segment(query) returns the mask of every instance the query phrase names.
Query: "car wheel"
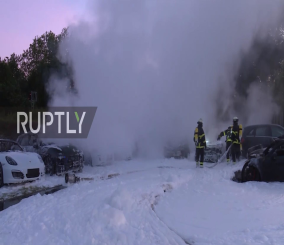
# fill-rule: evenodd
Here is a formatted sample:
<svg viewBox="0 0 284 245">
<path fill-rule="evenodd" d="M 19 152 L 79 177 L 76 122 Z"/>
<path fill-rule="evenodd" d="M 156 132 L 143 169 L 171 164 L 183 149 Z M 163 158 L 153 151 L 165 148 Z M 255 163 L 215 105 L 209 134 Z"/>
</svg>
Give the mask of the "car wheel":
<svg viewBox="0 0 284 245">
<path fill-rule="evenodd" d="M 242 170 L 242 182 L 253 181 L 261 181 L 260 174 L 258 170 L 254 167 L 248 165 L 249 162 L 246 162 Z"/>
<path fill-rule="evenodd" d="M 260 181 L 260 176 L 259 172 L 256 168 L 252 167 L 249 167 L 249 172 L 248 170 L 249 175 L 248 178 L 249 176 L 249 181 Z"/>
<path fill-rule="evenodd" d="M 0 162 L 0 189 L 4 184 L 4 179 L 3 172 L 3 168 Z"/>
</svg>

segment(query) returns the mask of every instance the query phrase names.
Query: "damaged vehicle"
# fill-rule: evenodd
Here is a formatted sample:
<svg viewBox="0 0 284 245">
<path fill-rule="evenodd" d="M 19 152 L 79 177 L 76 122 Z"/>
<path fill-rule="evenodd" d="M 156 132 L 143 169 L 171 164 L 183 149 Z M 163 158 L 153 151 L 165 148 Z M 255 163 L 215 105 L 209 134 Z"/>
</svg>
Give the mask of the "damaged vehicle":
<svg viewBox="0 0 284 245">
<path fill-rule="evenodd" d="M 215 163 L 217 163 L 220 158 L 224 153 L 224 145 L 221 141 L 213 142 L 210 143 L 209 141 L 206 142 L 207 146 L 206 149 L 204 151 L 204 162 Z"/>
<path fill-rule="evenodd" d="M 42 158 L 45 165 L 45 173 L 47 174 L 54 175 L 52 174 L 60 175 L 64 174 L 70 171 L 77 172 L 81 172 L 84 166 L 84 155 L 82 151 L 78 150 L 75 146 L 71 145 L 67 145 L 59 146 L 53 143 L 44 143 L 39 139 L 38 135 L 28 132 L 29 133 L 20 135 L 17 139 L 17 143 L 28 152 L 34 152 L 39 154 Z"/>
<path fill-rule="evenodd" d="M 164 148 L 164 155 L 166 158 L 170 158 L 181 159 L 188 158 L 188 157 L 190 153 L 190 149 L 188 144 L 183 144 L 175 145 L 168 143 Z"/>
<path fill-rule="evenodd" d="M 241 171 L 241 182 L 252 181 L 266 181 L 264 182 L 280 181 L 280 182 L 284 181 L 284 137 L 279 137 L 272 142 L 268 147 L 264 148 L 260 145 L 253 147 L 248 150 L 249 159 L 245 163 Z"/>
<path fill-rule="evenodd" d="M 42 158 L 38 154 L 29 152 L 25 152 L 23 148 L 19 144 L 14 141 L 5 139 L 0 139 L 0 188 L 5 184 L 19 183 L 37 180 L 44 176 L 44 171 L 45 167 Z"/>
<path fill-rule="evenodd" d="M 242 154 L 244 158 L 248 158 L 248 149 L 260 144 L 264 147 L 266 147 L 270 145 L 273 140 L 274 140 L 283 135 L 284 135 L 284 128 L 279 125 L 273 124 L 261 124 L 257 125 L 251 125 L 244 127 L 243 132 L 242 139 L 241 137 L 242 149 Z"/>
</svg>

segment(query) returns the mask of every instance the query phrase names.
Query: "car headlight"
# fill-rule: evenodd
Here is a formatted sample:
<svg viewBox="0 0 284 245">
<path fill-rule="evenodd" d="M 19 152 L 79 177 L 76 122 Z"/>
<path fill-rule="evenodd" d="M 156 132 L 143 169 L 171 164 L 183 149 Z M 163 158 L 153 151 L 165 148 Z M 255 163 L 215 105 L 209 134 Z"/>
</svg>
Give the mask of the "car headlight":
<svg viewBox="0 0 284 245">
<path fill-rule="evenodd" d="M 44 163 L 40 155 L 38 155 L 38 159 L 39 159 L 41 163 Z"/>
<path fill-rule="evenodd" d="M 13 166 L 17 165 L 17 162 L 12 158 L 8 156 L 5 157 L 7 162 L 9 163 L 7 164 L 13 165 L 15 165 Z"/>
</svg>

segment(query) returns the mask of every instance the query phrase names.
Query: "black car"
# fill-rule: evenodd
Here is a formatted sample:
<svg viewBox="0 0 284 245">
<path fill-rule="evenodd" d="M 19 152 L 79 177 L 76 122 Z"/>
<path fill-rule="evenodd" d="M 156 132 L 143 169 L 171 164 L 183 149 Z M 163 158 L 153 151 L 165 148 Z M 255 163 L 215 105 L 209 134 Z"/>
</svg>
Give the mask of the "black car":
<svg viewBox="0 0 284 245">
<path fill-rule="evenodd" d="M 30 132 L 20 135 L 17 139 L 17 143 L 24 149 L 28 152 L 35 152 L 39 154 L 42 158 L 44 162 L 45 166 L 45 173 L 47 174 L 54 175 L 52 174 L 61 175 L 70 171 L 76 171 L 81 172 L 83 168 L 84 162 L 84 156 L 83 152 L 79 150 L 74 146 L 69 144 L 67 145 L 59 146 L 53 143 L 44 143 L 40 140 L 38 135 Z"/>
<path fill-rule="evenodd" d="M 270 145 L 273 140 L 283 135 L 284 135 L 284 128 L 278 125 L 272 124 L 261 124 L 259 125 L 254 125 L 246 126 L 243 130 L 243 134 L 241 139 L 242 147 L 243 148 L 242 153 L 243 157 L 247 158 L 248 149 L 252 147 L 260 144 L 264 147 L 266 147 Z"/>
<path fill-rule="evenodd" d="M 248 159 L 245 163 L 243 167 L 241 172 L 241 176 L 242 182 L 251 181 L 263 181 L 267 182 L 276 181 L 284 181 L 284 138 L 281 137 L 274 140 L 267 148 L 263 149 L 261 147 L 257 150 L 251 152 Z"/>
</svg>

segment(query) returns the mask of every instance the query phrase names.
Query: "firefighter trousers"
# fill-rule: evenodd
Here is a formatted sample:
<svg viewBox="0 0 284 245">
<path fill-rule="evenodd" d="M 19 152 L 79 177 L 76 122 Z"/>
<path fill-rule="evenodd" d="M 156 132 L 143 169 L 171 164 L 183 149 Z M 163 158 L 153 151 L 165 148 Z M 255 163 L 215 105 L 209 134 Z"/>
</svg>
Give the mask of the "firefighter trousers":
<svg viewBox="0 0 284 245">
<path fill-rule="evenodd" d="M 203 165 L 204 159 L 204 148 L 196 148 L 195 161 L 198 162 L 202 163 Z"/>
<path fill-rule="evenodd" d="M 226 152 L 228 150 L 231 145 L 232 142 L 231 141 L 227 141 L 226 144 Z M 228 151 L 226 156 L 228 161 L 230 158 L 231 151 L 232 150 Z"/>
<path fill-rule="evenodd" d="M 240 156 L 240 144 L 233 143 L 231 150 L 232 158 L 232 159 L 235 164 L 236 160 L 238 160 L 239 162 L 240 158 L 239 160 Z"/>
</svg>

